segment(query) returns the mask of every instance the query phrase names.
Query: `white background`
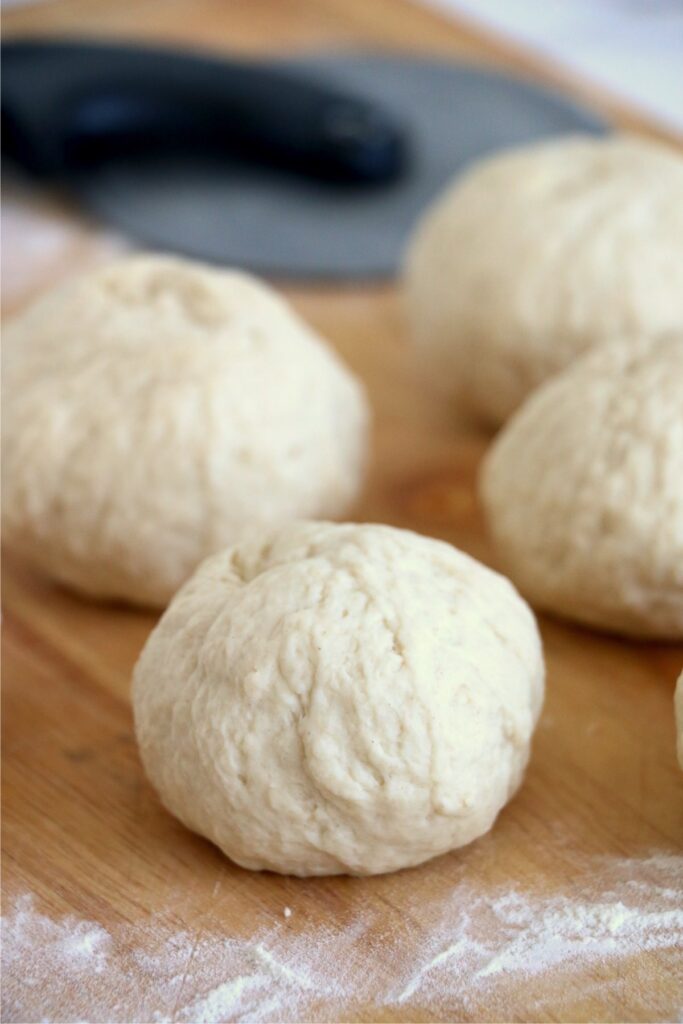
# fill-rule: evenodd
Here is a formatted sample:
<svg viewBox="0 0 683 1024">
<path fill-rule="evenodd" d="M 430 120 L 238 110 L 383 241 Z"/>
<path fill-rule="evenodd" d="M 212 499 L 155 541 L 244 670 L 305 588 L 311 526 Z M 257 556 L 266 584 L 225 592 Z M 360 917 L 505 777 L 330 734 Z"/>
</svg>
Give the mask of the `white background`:
<svg viewBox="0 0 683 1024">
<path fill-rule="evenodd" d="M 683 132 L 683 0 L 422 0 L 443 10 L 462 14 L 507 35 L 528 47 L 557 60 L 586 79 L 598 83 L 666 124 Z"/>
</svg>

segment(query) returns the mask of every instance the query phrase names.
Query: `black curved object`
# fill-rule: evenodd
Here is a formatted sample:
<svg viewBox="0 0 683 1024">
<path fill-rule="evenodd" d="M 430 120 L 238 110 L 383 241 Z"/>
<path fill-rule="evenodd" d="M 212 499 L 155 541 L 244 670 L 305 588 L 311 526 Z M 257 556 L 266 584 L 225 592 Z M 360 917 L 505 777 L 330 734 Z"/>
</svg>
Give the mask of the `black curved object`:
<svg viewBox="0 0 683 1024">
<path fill-rule="evenodd" d="M 147 155 L 201 153 L 274 167 L 308 177 L 358 184 L 393 181 L 405 165 L 406 140 L 397 122 L 376 105 L 296 70 L 261 61 L 226 59 L 157 48 L 90 41 L 19 39 L 1 43 L 3 151 L 37 175 L 66 182 L 103 163 Z"/>
<path fill-rule="evenodd" d="M 2 46 L 3 150 L 63 187 L 93 215 L 146 247 L 289 279 L 347 280 L 395 275 L 413 226 L 429 202 L 473 162 L 497 150 L 568 132 L 603 133 L 607 127 L 599 117 L 562 95 L 515 76 L 467 63 L 405 54 L 341 51 L 305 54 L 265 63 L 141 47 L 67 41 L 9 41 Z"/>
</svg>

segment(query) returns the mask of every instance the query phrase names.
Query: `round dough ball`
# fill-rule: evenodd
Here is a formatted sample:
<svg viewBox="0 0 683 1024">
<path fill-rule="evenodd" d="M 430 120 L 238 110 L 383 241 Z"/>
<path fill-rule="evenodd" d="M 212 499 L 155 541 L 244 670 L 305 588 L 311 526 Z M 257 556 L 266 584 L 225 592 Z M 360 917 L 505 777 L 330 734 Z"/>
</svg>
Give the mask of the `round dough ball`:
<svg viewBox="0 0 683 1024">
<path fill-rule="evenodd" d="M 207 560 L 174 599 L 148 641 L 134 672 L 133 697 L 137 735 L 146 771 L 168 809 L 190 828 L 209 838 L 241 866 L 302 875 L 379 873 L 414 865 L 462 845 L 485 833 L 520 783 L 543 694 L 543 660 L 535 619 L 508 581 L 447 544 L 387 526 L 303 522 L 263 532 Z"/>
<path fill-rule="evenodd" d="M 479 163 L 435 203 L 418 226 L 407 256 L 406 287 L 414 341 L 419 359 L 467 411 L 496 424 L 505 420 L 531 390 L 590 348 L 615 336 L 651 337 L 664 331 L 683 328 L 683 160 L 678 152 L 642 138 L 617 136 L 608 138 L 570 137 L 504 153 Z"/>
<path fill-rule="evenodd" d="M 535 392 L 497 437 L 484 462 L 481 487 L 489 525 L 507 570 L 532 603 L 578 621 L 621 633 L 657 638 L 683 638 L 683 333 L 627 345 L 617 341 L 587 355 Z"/>
<path fill-rule="evenodd" d="M 244 274 L 159 256 L 127 258 L 68 283 L 41 300 L 5 329 L 3 376 L 3 523 L 6 539 L 38 567 L 64 583 L 93 596 L 163 606 L 204 557 L 235 541 L 245 527 L 307 516 L 335 517 L 344 513 L 359 489 L 365 465 L 369 414 L 363 389 L 338 358 L 271 288 Z"/>
<path fill-rule="evenodd" d="M 677 732 L 677 749 L 678 759 L 681 769 L 683 769 L 683 671 L 678 679 L 675 694 L 675 709 Z"/>
</svg>

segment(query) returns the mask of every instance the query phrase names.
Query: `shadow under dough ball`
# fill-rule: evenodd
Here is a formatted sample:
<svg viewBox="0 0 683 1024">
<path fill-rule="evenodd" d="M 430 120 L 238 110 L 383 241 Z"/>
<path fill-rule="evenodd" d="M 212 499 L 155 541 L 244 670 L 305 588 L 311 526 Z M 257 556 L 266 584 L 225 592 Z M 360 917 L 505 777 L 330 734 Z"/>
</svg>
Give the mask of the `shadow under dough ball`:
<svg viewBox="0 0 683 1024">
<path fill-rule="evenodd" d="M 676 738 L 678 759 L 680 767 L 683 771 L 683 671 L 677 681 L 675 693 Z"/>
</svg>

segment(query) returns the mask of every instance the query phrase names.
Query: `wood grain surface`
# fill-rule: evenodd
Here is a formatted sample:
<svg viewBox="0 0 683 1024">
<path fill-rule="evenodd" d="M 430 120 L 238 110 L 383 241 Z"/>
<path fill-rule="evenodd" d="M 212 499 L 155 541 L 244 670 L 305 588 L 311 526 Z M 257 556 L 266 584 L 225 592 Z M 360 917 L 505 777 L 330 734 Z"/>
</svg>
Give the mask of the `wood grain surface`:
<svg viewBox="0 0 683 1024">
<path fill-rule="evenodd" d="M 683 660 L 681 646 L 629 643 L 541 618 L 548 670 L 547 699 L 526 781 L 491 833 L 469 847 L 415 870 L 368 880 L 336 878 L 304 881 L 240 870 L 165 813 L 142 773 L 133 735 L 129 693 L 131 668 L 155 619 L 140 611 L 85 602 L 31 573 L 8 551 L 4 553 L 3 734 L 3 874 L 5 910 L 11 914 L 17 898 L 30 892 L 36 910 L 57 921 L 66 915 L 100 924 L 120 944 L 156 951 L 179 933 L 193 937 L 192 950 L 227 936 L 248 937 L 269 929 L 291 929 L 292 939 L 321 934 L 340 935 L 340 958 L 350 957 L 347 937 L 362 922 L 358 953 L 364 965 L 356 990 L 310 992 L 305 1017 L 317 1020 L 667 1020 L 682 1012 L 681 949 L 623 946 L 623 956 L 580 963 L 569 971 L 526 977 L 511 971 L 489 987 L 473 984 L 466 971 L 400 999 L 387 998 L 387 946 L 418 967 L 445 905 L 452 906 L 454 891 L 483 896 L 513 891 L 537 906 L 609 891 L 615 877 L 609 865 L 624 865 L 634 896 L 656 882 L 655 864 L 680 852 L 683 837 L 683 777 L 675 763 L 672 694 Z M 393 287 L 347 288 L 287 288 L 295 305 L 338 349 L 367 383 L 376 416 L 372 473 L 353 518 L 392 523 L 445 539 L 495 565 L 474 493 L 477 468 L 488 438 L 454 420 L 452 412 L 419 387 L 410 368 L 398 295 Z M 473 29 L 396 0 L 139 0 L 135 5 L 102 0 L 59 0 L 5 14 L 4 31 L 97 31 L 252 50 L 358 43 L 467 56 L 559 81 L 557 74 Z M 179 981 L 159 978 L 120 1002 L 117 1020 L 176 1019 L 207 990 L 188 962 Z M 6 981 L 3 1020 L 72 1020 L 78 993 L 53 975 L 35 990 Z M 620 123 L 657 132 L 602 95 L 593 102 Z M 93 983 L 88 1020 L 104 1020 L 105 993 Z M 240 1019 L 294 1019 L 276 1002 L 269 1017 L 247 1007 Z M 667 890 L 672 909 L 680 904 L 680 878 Z M 197 1019 L 233 1019 L 219 1008 Z M 285 983 L 274 973 L 273 989 Z"/>
</svg>

